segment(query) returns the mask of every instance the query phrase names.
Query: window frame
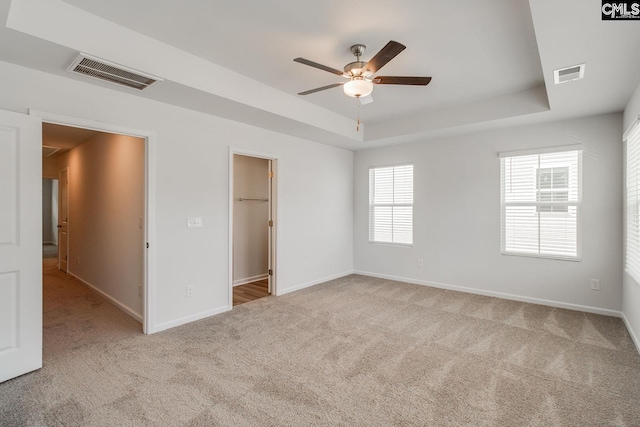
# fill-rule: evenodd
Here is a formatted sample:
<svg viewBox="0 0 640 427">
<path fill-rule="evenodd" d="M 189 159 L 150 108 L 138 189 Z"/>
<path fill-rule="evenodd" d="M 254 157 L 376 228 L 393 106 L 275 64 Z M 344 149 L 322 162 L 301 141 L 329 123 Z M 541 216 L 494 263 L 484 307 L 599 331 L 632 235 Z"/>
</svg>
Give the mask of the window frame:
<svg viewBox="0 0 640 427">
<path fill-rule="evenodd" d="M 624 201 L 626 209 L 625 213 L 626 217 L 624 222 L 625 230 L 624 270 L 636 283 L 640 285 L 640 116 L 639 116 L 624 134 L 623 139 L 625 146 L 625 197 Z"/>
<path fill-rule="evenodd" d="M 414 163 L 408 162 L 396 164 L 371 166 L 368 169 L 368 183 L 369 189 L 368 212 L 368 243 L 378 245 L 387 245 L 405 247 L 412 247 L 414 244 L 415 218 L 414 212 L 415 198 L 415 167 Z M 411 165 L 411 203 L 375 203 L 372 199 L 375 189 L 375 183 L 372 183 L 372 172 L 378 169 L 383 169 L 394 168 L 395 175 L 395 168 L 406 167 Z M 389 207 L 393 209 L 395 207 L 411 207 L 411 243 L 397 242 L 392 241 L 374 240 L 375 233 L 374 224 L 375 226 L 374 207 Z M 393 233 L 394 224 L 392 220 L 391 228 Z"/>
<path fill-rule="evenodd" d="M 578 262 L 582 260 L 582 229 L 583 177 L 583 149 L 581 145 L 572 145 L 570 146 L 550 147 L 538 149 L 507 152 L 499 153 L 500 161 L 500 251 L 502 255 L 526 257 Z M 523 156 L 538 156 L 538 162 L 541 155 L 573 151 L 577 152 L 577 201 L 549 201 L 541 202 L 539 196 L 541 190 L 538 175 L 540 169 L 548 169 L 538 167 L 533 178 L 536 182 L 536 201 L 518 202 L 505 202 L 505 171 L 504 163 L 505 159 Z M 550 254 L 540 253 L 541 240 L 540 235 L 540 217 L 538 217 L 538 253 L 507 250 L 506 227 L 507 223 L 506 208 L 510 206 L 535 206 L 538 216 L 541 212 L 550 213 L 556 213 L 552 208 L 559 205 L 570 208 L 575 206 L 576 228 L 576 255 Z M 539 210 L 543 207 L 551 207 L 550 211 Z M 557 214 L 564 214 L 560 210 Z"/>
</svg>

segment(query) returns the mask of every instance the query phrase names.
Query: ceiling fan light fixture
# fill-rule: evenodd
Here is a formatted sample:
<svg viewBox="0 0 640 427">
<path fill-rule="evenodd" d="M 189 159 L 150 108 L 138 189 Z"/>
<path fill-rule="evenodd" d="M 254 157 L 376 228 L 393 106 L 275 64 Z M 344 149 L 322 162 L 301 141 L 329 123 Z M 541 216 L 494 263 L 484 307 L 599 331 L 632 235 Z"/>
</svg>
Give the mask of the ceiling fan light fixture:
<svg viewBox="0 0 640 427">
<path fill-rule="evenodd" d="M 367 62 L 361 61 L 361 57 L 367 47 L 361 44 L 353 45 L 350 50 L 356 57 L 356 61 L 350 63 L 345 66 L 343 71 L 330 67 L 299 57 L 293 61 L 306 65 L 350 79 L 344 83 L 336 83 L 298 93 L 298 95 L 307 95 L 335 87 L 342 86 L 345 94 L 350 97 L 359 98 L 366 97 L 372 93 L 373 84 L 381 85 L 397 85 L 426 86 L 431 81 L 431 77 L 391 76 L 376 76 L 377 72 L 407 47 L 393 40 L 387 43 L 377 54 Z"/>
<path fill-rule="evenodd" d="M 362 78 L 355 78 L 343 84 L 343 89 L 345 94 L 351 97 L 360 98 L 368 95 L 372 93 L 373 87 L 373 83 L 369 81 Z"/>
</svg>

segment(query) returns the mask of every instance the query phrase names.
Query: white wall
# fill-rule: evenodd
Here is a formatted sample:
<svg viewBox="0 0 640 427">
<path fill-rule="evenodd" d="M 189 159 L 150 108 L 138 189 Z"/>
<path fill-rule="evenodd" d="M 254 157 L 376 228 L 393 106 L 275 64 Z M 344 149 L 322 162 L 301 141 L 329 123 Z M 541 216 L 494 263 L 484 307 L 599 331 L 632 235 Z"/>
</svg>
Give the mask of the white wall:
<svg viewBox="0 0 640 427">
<path fill-rule="evenodd" d="M 269 199 L 269 160 L 241 155 L 234 155 L 234 198 L 233 217 L 234 233 L 233 278 L 234 286 L 265 278 L 268 272 L 268 233 L 269 205 L 268 201 L 238 201 L 239 198 Z"/>
<path fill-rule="evenodd" d="M 622 173 L 621 114 L 606 115 L 446 138 L 411 144 L 356 152 L 354 165 L 355 207 L 354 234 L 355 270 L 367 274 L 392 277 L 424 284 L 432 283 L 448 287 L 464 287 L 473 292 L 501 294 L 532 301 L 540 300 L 571 307 L 575 305 L 611 314 L 622 309 Z M 499 152 L 581 143 L 584 150 L 583 158 L 582 261 L 578 262 L 500 255 L 500 211 Z M 414 246 L 408 248 L 368 243 L 368 167 L 401 163 L 414 162 Z M 601 279 L 601 291 L 590 291 L 590 278 Z M 417 258 L 424 259 L 424 268 L 417 268 Z"/>
<path fill-rule="evenodd" d="M 640 285 L 624 271 L 623 275 L 624 279 L 623 292 L 623 305 L 622 310 L 625 321 L 630 332 L 639 351 L 640 351 Z M 622 129 L 625 130 L 634 122 L 640 113 L 640 84 L 639 84 L 629 101 L 624 111 L 624 120 Z"/>
<path fill-rule="evenodd" d="M 77 277 L 111 297 L 138 319 L 143 319 L 143 301 L 137 286 L 143 283 L 144 230 L 139 222 L 144 216 L 144 191 L 145 139 L 102 132 L 59 157 L 59 169 L 69 167 L 69 231 L 68 263 L 69 273 Z"/>
<path fill-rule="evenodd" d="M 353 268 L 353 153 L 348 151 L 268 131 L 127 94 L 5 63 L 0 61 L 0 109 L 26 113 L 29 108 L 121 125 L 155 132 L 156 146 L 155 208 L 156 216 L 155 239 L 156 261 L 156 319 L 151 328 L 162 329 L 228 309 L 229 293 L 229 205 L 228 153 L 230 146 L 278 155 L 278 255 L 276 269 L 279 294 L 349 273 Z M 203 216 L 204 228 L 186 229 L 188 216 Z M 195 286 L 195 297 L 185 297 L 188 284 Z"/>
</svg>

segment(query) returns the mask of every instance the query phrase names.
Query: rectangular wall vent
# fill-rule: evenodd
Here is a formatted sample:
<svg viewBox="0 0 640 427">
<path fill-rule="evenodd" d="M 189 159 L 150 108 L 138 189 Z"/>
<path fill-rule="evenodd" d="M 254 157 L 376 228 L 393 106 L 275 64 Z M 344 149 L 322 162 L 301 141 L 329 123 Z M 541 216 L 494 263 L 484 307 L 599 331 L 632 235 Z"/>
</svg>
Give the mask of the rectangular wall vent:
<svg viewBox="0 0 640 427">
<path fill-rule="evenodd" d="M 560 84 L 584 78 L 585 64 L 577 65 L 565 68 L 554 70 L 554 78 L 555 84 Z"/>
<path fill-rule="evenodd" d="M 68 68 L 67 71 L 83 75 L 138 90 L 144 90 L 163 79 L 113 63 L 81 53 L 72 63 Z"/>
</svg>

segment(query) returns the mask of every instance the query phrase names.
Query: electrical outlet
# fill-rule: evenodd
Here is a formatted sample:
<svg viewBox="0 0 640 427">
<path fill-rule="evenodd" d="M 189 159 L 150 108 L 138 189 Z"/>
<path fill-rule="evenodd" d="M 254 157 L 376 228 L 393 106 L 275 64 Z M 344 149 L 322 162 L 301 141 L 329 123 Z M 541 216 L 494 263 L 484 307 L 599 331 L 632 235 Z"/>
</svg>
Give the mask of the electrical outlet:
<svg viewBox="0 0 640 427">
<path fill-rule="evenodd" d="M 187 285 L 186 292 L 187 297 L 191 297 L 194 296 L 194 286 L 192 285 L 188 286 Z"/>
<path fill-rule="evenodd" d="M 598 279 L 591 279 L 591 290 L 600 290 L 600 280 Z"/>
<path fill-rule="evenodd" d="M 143 295 L 143 288 L 142 284 L 139 284 L 138 287 L 138 291 L 139 297 L 142 297 Z"/>
<path fill-rule="evenodd" d="M 80 257 L 77 257 L 77 265 L 80 265 Z"/>
<path fill-rule="evenodd" d="M 417 268 L 423 268 L 424 264 L 424 263 L 423 259 L 417 259 Z"/>
</svg>

